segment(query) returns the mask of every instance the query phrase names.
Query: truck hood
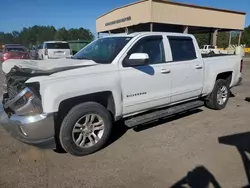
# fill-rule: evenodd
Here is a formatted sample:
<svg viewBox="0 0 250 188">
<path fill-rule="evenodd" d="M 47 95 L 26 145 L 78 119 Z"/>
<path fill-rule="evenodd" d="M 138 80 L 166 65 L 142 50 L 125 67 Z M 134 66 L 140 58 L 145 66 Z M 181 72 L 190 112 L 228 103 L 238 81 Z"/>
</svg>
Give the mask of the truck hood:
<svg viewBox="0 0 250 188">
<path fill-rule="evenodd" d="M 2 69 L 5 74 L 9 73 L 13 67 L 15 67 L 22 70 L 27 70 L 30 74 L 33 70 L 34 73 L 37 72 L 40 74 L 51 74 L 62 71 L 83 67 L 98 65 L 98 64 L 91 60 L 87 60 L 67 59 L 59 59 L 39 60 L 17 60 L 12 59 L 5 61 L 2 65 Z"/>
</svg>

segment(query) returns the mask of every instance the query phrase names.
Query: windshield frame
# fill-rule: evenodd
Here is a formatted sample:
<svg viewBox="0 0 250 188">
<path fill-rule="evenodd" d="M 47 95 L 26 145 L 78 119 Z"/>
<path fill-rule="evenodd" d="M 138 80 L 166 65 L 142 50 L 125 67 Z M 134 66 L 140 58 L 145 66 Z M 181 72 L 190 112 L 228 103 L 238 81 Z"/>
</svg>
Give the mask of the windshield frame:
<svg viewBox="0 0 250 188">
<path fill-rule="evenodd" d="M 84 47 L 71 58 L 74 59 L 82 59 L 91 60 L 97 63 L 102 64 L 112 64 L 115 59 L 128 44 L 133 38 L 134 37 L 128 36 L 113 36 L 111 37 L 107 37 L 99 38 L 93 41 Z M 94 51 L 91 51 L 91 49 L 89 54 L 84 54 L 83 50 L 88 50 L 88 48 L 92 48 L 96 47 L 92 45 L 104 45 L 102 46 L 108 45 L 108 44 L 112 46 L 113 45 L 115 46 L 113 53 L 107 53 L 112 55 L 109 56 L 109 58 L 105 59 L 106 60 L 95 58 L 99 56 L 97 55 L 96 57 L 90 56 L 94 54 Z M 115 42 L 113 43 L 101 44 L 100 41 L 103 42 L 111 42 L 108 40 L 115 40 Z M 101 50 L 96 54 L 103 53 L 103 52 Z"/>
</svg>

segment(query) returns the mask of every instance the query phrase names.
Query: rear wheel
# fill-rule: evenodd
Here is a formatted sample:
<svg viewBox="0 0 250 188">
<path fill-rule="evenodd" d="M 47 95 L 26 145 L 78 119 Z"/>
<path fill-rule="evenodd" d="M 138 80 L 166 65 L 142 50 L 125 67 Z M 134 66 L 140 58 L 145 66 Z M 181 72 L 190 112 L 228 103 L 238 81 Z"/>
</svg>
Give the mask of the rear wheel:
<svg viewBox="0 0 250 188">
<path fill-rule="evenodd" d="M 224 109 L 226 106 L 229 99 L 230 93 L 230 91 L 229 86 L 227 81 L 222 79 L 220 79 L 216 81 L 213 91 L 208 98 L 208 100 L 206 102 L 206 106 L 211 109 L 218 110 Z"/>
<path fill-rule="evenodd" d="M 97 103 L 93 102 L 88 102 L 86 103 L 80 104 L 71 109 L 64 119 L 61 126 L 59 136 L 60 142 L 63 148 L 69 153 L 76 156 L 82 156 L 90 154 L 95 152 L 99 150 L 104 147 L 108 140 L 110 136 L 112 127 L 112 120 L 109 112 L 101 105 Z"/>
</svg>

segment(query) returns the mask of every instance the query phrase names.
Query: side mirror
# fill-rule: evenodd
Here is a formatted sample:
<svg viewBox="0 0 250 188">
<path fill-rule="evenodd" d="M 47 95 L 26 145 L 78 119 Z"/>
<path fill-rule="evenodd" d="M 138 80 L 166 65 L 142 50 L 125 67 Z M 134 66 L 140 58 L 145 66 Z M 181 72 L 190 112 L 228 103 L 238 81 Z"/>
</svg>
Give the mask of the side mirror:
<svg viewBox="0 0 250 188">
<path fill-rule="evenodd" d="M 144 53 L 133 53 L 135 54 L 131 54 L 129 58 L 124 60 L 124 64 L 126 67 L 131 66 L 139 66 L 146 65 L 148 62 L 149 58 L 148 54 Z"/>
</svg>

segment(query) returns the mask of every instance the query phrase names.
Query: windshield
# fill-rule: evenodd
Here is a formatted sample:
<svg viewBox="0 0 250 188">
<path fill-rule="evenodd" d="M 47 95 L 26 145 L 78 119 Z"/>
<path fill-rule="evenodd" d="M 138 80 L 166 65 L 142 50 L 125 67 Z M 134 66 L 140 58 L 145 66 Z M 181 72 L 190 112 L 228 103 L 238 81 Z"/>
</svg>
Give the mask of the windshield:
<svg viewBox="0 0 250 188">
<path fill-rule="evenodd" d="M 106 38 L 102 38 L 95 41 L 83 48 L 83 49 L 73 56 L 73 59 L 89 59 L 94 61 L 98 63 L 107 64 L 111 63 L 118 54 L 131 39 L 131 37 L 108 37 Z"/>
<path fill-rule="evenodd" d="M 69 44 L 67 43 L 46 43 L 45 46 L 45 48 L 50 49 L 70 49 Z"/>
</svg>

